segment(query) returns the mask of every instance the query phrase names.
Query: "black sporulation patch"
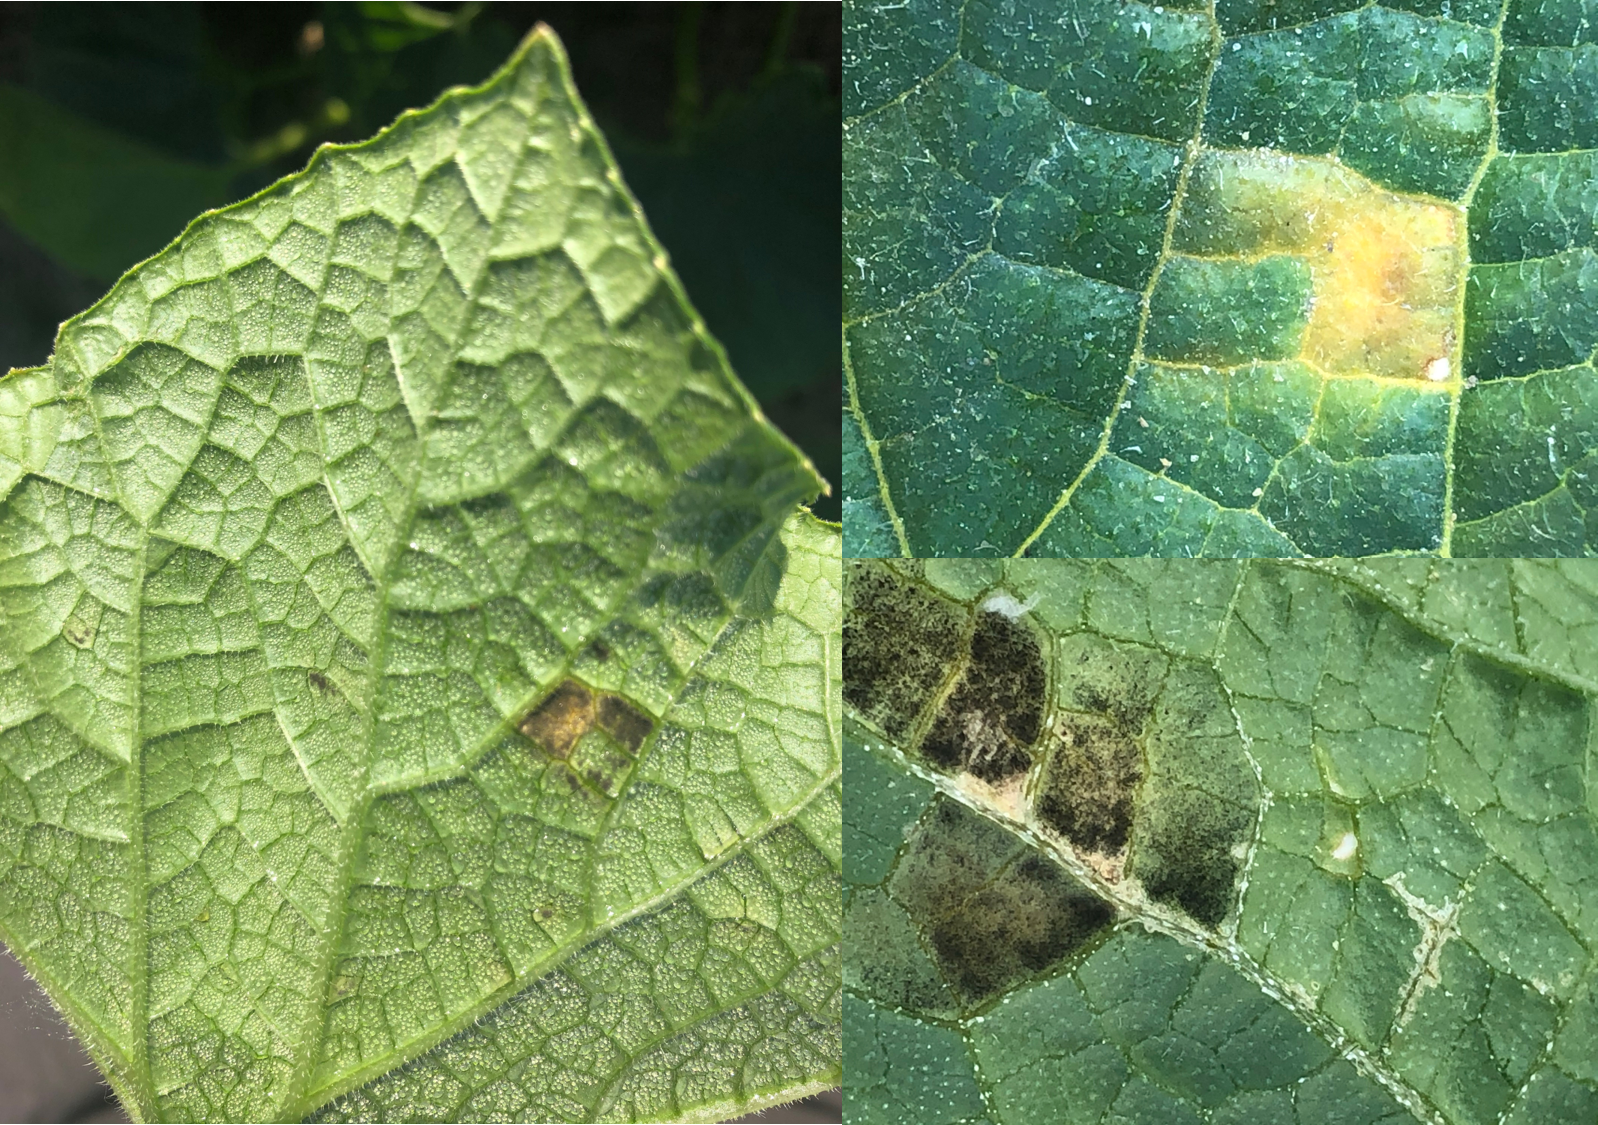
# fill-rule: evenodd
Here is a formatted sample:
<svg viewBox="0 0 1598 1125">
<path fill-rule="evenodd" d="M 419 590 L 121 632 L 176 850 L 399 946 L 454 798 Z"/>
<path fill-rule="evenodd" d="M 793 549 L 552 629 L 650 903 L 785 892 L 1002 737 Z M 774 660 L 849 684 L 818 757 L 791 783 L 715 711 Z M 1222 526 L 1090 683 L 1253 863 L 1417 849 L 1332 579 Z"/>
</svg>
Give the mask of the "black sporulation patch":
<svg viewBox="0 0 1598 1125">
<path fill-rule="evenodd" d="M 968 1009 L 1061 962 L 1110 924 L 1113 914 L 1109 905 L 1079 886 L 1060 866 L 1038 854 L 1024 856 L 966 901 L 959 911 L 932 923 L 929 938 L 937 964 L 956 993 Z"/>
<path fill-rule="evenodd" d="M 312 670 L 307 673 L 308 683 L 315 689 L 324 694 L 334 694 L 335 690 L 329 680 L 319 671 Z"/>
<path fill-rule="evenodd" d="M 1137 791 L 1144 777 L 1144 760 L 1135 735 L 1120 718 L 1072 713 L 1060 716 L 1046 743 L 1048 758 L 1036 805 L 1039 820 L 1083 851 L 1112 855 L 1124 852 L 1130 838 Z"/>
<path fill-rule="evenodd" d="M 962 768 L 992 783 L 1027 770 L 1031 764 L 1030 748 L 1037 741 L 1042 724 L 1046 689 L 1046 671 L 1039 642 L 1030 629 L 1019 621 L 997 612 L 979 613 L 971 642 L 969 664 L 941 708 L 921 747 L 921 756 L 934 766 L 951 772 Z"/>
<path fill-rule="evenodd" d="M 881 564 L 860 562 L 848 566 L 843 644 L 844 700 L 894 738 L 906 734 L 963 650 L 965 609 L 936 596 Z"/>
<path fill-rule="evenodd" d="M 1156 806 L 1149 809 L 1149 831 L 1143 835 L 1132 862 L 1132 870 L 1151 899 L 1179 908 L 1204 926 L 1217 927 L 1231 908 L 1242 861 L 1232 852 L 1237 842 L 1246 838 L 1253 824 L 1250 811 L 1194 789 L 1174 789 L 1162 794 Z"/>
<path fill-rule="evenodd" d="M 1087 943 L 1113 920 L 1110 907 L 1078 884 L 1057 863 L 1037 853 L 1000 826 L 956 802 L 940 799 L 911 835 L 888 889 L 927 939 L 936 965 L 964 1008 L 971 1009 L 1020 982 L 1054 966 Z"/>
</svg>

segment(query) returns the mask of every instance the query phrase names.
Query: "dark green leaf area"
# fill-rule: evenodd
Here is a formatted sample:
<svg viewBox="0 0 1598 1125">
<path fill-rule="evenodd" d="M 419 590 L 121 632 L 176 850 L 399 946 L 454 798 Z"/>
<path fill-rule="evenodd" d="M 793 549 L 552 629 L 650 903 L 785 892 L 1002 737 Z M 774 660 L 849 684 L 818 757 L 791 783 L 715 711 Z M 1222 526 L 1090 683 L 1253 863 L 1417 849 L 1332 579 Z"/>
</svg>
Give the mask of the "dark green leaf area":
<svg viewBox="0 0 1598 1125">
<path fill-rule="evenodd" d="M 964 654 L 968 611 L 937 596 L 886 567 L 856 564 L 846 567 L 845 600 L 847 619 L 843 635 L 844 699 L 851 707 L 896 738 L 910 733 L 923 709 Z"/>
<path fill-rule="evenodd" d="M 990 1086 L 990 1101 L 998 1120 L 1236 1125 L 1299 1123 L 1362 1125 L 1413 1120 L 1389 1096 L 1234 970 L 1162 935 L 1129 929 L 1114 934 L 1075 970 L 1013 993 L 970 1026 L 971 1053 Z"/>
<path fill-rule="evenodd" d="M 1203 496 L 1175 486 L 1163 476 L 1141 468 L 1115 456 L 1105 456 L 1084 478 L 1069 506 L 1062 510 L 1035 541 L 1030 553 L 1040 556 L 1105 557 L 1151 555 L 1192 557 L 1203 555 L 1243 557 L 1278 557 L 1298 554 L 1298 548 L 1257 513 L 1221 507 Z"/>
<path fill-rule="evenodd" d="M 1316 557 L 1361 556 L 1392 549 L 1433 550 L 1439 545 L 1444 508 L 1448 400 L 1426 390 L 1328 378 L 1309 439 L 1280 462 L 1260 501 L 1260 510 L 1305 553 Z"/>
<path fill-rule="evenodd" d="M 1465 23 L 1377 6 L 1339 13 L 1342 3 L 1322 6 L 1241 4 L 1217 13 L 1225 31 L 1248 32 L 1221 45 L 1206 105 L 1204 136 L 1209 143 L 1231 147 L 1269 147 L 1305 155 L 1336 153 L 1346 164 L 1391 187 L 1449 198 L 1464 194 L 1489 145 L 1491 109 L 1485 96 L 1492 74 L 1494 43 L 1489 31 Z"/>
<path fill-rule="evenodd" d="M 1040 735 L 1046 693 L 1045 668 L 1039 641 L 1027 625 L 1000 612 L 984 611 L 977 615 L 967 664 L 936 717 L 921 746 L 921 755 L 931 764 L 950 773 L 963 769 L 991 783 L 1026 773 L 1032 763 L 1030 749 Z"/>
<path fill-rule="evenodd" d="M 1522 0 L 1509 5 L 1506 11 L 1501 35 L 1506 45 L 1534 45 L 1567 46 L 1598 43 L 1598 21 L 1593 20 L 1593 11 L 1590 1 L 1571 3 L 1566 0 Z"/>
<path fill-rule="evenodd" d="M 1204 80 L 1212 56 L 1209 20 L 1203 14 L 1174 11 L 1169 6 L 1099 0 L 1077 0 L 1064 18 L 1037 21 L 1041 34 L 1017 34 L 1018 6 L 1008 0 L 974 0 L 965 7 L 961 53 L 967 60 L 1018 87 L 1041 92 L 1073 121 L 1173 141 L 1184 141 L 1192 135 L 1197 105 L 1190 92 Z"/>
<path fill-rule="evenodd" d="M 934 962 L 962 1009 L 969 1010 L 1064 960 L 1101 932 L 1111 922 L 1112 908 L 1077 884 L 1056 862 L 1032 850 L 1014 835 L 955 801 L 940 797 L 909 838 L 886 889 L 924 936 Z"/>
<path fill-rule="evenodd" d="M 1217 21 L 1223 33 L 1230 36 L 1281 29 L 1290 29 L 1361 7 L 1357 0 L 1217 0 L 1215 11 Z"/>
<path fill-rule="evenodd" d="M 1376 181 L 1400 190 L 1457 198 L 1464 194 L 1489 147 L 1492 110 L 1485 97 L 1442 94 L 1414 94 L 1397 101 L 1378 101 L 1361 104 L 1348 124 L 1342 138 L 1347 163 Z"/>
<path fill-rule="evenodd" d="M 1296 256 L 1270 256 L 1257 261 L 1213 260 L 1178 255 L 1171 257 L 1152 294 L 1143 351 L 1152 358 L 1191 363 L 1236 364 L 1255 359 L 1285 359 L 1297 353 L 1308 311 L 1312 281 L 1309 267 Z"/>
<path fill-rule="evenodd" d="M 948 59 L 956 49 L 959 38 L 961 4 L 955 0 L 908 0 L 901 4 L 876 8 L 846 6 L 844 11 L 843 110 L 845 116 L 859 115 L 894 99 Z"/>
<path fill-rule="evenodd" d="M 1145 363 L 1138 366 L 1128 400 L 1130 405 L 1119 413 L 1109 448 L 1118 457 L 1200 493 L 1224 507 L 1251 508 L 1279 460 L 1305 441 L 1312 429 L 1323 380 L 1301 362 L 1259 363 L 1222 371 L 1197 371 Z"/>
<path fill-rule="evenodd" d="M 1136 333 L 1138 296 L 1127 289 L 1053 270 L 1016 264 L 989 254 L 976 262 L 943 292 L 904 309 L 850 327 L 847 336 L 860 410 L 873 424 L 885 475 L 908 483 L 894 498 L 914 551 L 935 555 L 938 542 L 1012 544 L 1058 494 L 1059 482 L 1077 473 L 1096 452 L 1107 416 L 1124 380 Z"/>
<path fill-rule="evenodd" d="M 843 142 L 851 170 L 844 180 L 842 208 L 849 233 L 844 245 L 843 300 L 846 319 L 897 307 L 912 295 L 928 293 L 944 283 L 960 265 L 987 245 L 992 235 L 992 199 L 976 187 L 931 161 L 902 104 L 896 104 L 849 126 Z M 906 177 L 904 169 L 910 159 L 923 165 L 920 175 Z"/>
<path fill-rule="evenodd" d="M 1469 215 L 1471 260 L 1474 264 L 1518 263 L 1585 247 L 1598 249 L 1598 225 L 1590 217 L 1598 211 L 1598 150 L 1551 154 L 1501 155 L 1489 164 L 1473 200 Z"/>
<path fill-rule="evenodd" d="M 1480 380 L 1527 375 L 1589 360 L 1598 346 L 1598 302 L 1591 296 L 1598 292 L 1598 254 L 1588 246 L 1551 256 L 1523 262 L 1472 266 L 1465 294 L 1465 374 Z"/>
<path fill-rule="evenodd" d="M 1590 452 L 1598 443 L 1598 377 L 1590 366 L 1583 365 L 1480 386 L 1463 397 L 1458 420 L 1456 486 L 1459 519 L 1454 534 L 1460 553 L 1526 556 L 1580 554 L 1598 529 L 1588 530 L 1589 511 L 1598 519 L 1598 466 Z"/>
<path fill-rule="evenodd" d="M 991 1120 L 984 1111 L 984 1097 L 972 1073 L 970 1058 L 960 1031 L 938 1024 L 925 1022 L 874 1003 L 847 989 L 843 994 L 843 1050 L 849 1062 L 844 1071 L 844 1102 L 847 1121 L 889 1125 L 910 1121 L 932 1125 L 973 1125 Z"/>
<path fill-rule="evenodd" d="M 1014 261 L 1057 267 L 1133 289 L 1143 289 L 1161 252 L 1167 217 L 1180 170 L 1181 150 L 1176 145 L 1064 123 L 1065 142 L 1050 138 L 1049 155 L 1026 168 L 1026 180 L 1005 198 L 994 228 L 993 251 Z"/>
<path fill-rule="evenodd" d="M 1578 45 L 1504 47 L 1498 84 L 1500 147 L 1509 152 L 1561 152 L 1598 147 L 1598 44 L 1589 42 Z"/>
</svg>

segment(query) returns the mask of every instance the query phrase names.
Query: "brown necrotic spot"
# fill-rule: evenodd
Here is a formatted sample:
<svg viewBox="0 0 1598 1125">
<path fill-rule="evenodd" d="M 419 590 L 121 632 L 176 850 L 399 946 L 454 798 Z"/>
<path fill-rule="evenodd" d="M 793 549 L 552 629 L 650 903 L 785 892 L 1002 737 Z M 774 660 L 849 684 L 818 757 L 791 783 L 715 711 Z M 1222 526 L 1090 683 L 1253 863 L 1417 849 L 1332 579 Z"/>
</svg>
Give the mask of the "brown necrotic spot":
<svg viewBox="0 0 1598 1125">
<path fill-rule="evenodd" d="M 964 1007 L 970 1009 L 1028 978 L 1049 969 L 1085 945 L 1113 919 L 1109 906 L 1080 886 L 1055 862 L 1037 853 L 1006 830 L 956 802 L 940 799 L 911 835 L 889 885 L 890 894 L 901 903 L 932 949 L 935 964 Z"/>
<path fill-rule="evenodd" d="M 904 736 L 962 653 L 966 611 L 878 563 L 854 563 L 847 570 L 845 622 L 843 632 L 844 698 L 852 707 L 891 736 Z"/>
<path fill-rule="evenodd" d="M 519 731 L 546 751 L 551 757 L 563 761 L 593 787 L 614 798 L 630 771 L 638 752 L 655 727 L 652 719 L 629 701 L 615 694 L 596 692 L 575 679 L 565 679 L 520 722 Z"/>
<path fill-rule="evenodd" d="M 938 714 L 921 747 L 921 755 L 933 766 L 949 771 L 964 769 L 988 782 L 996 782 L 1027 770 L 1031 763 L 1030 747 L 1037 741 L 1042 723 L 1046 684 L 1046 672 L 1040 645 L 1030 629 L 1019 621 L 999 612 L 979 613 L 971 642 L 969 663 Z"/>
<path fill-rule="evenodd" d="M 1105 715 L 1071 714 L 1058 717 L 1048 743 L 1048 759 L 1035 807 L 1040 821 L 1080 850 L 1111 856 L 1123 854 L 1130 838 L 1136 794 L 1144 775 L 1143 755 L 1137 741 L 1122 720 Z"/>
<path fill-rule="evenodd" d="M 564 681 L 522 720 L 519 728 L 523 734 L 540 745 L 555 758 L 566 759 L 578 742 L 596 723 L 595 694 L 584 685 L 574 680 L 569 679 Z"/>
</svg>

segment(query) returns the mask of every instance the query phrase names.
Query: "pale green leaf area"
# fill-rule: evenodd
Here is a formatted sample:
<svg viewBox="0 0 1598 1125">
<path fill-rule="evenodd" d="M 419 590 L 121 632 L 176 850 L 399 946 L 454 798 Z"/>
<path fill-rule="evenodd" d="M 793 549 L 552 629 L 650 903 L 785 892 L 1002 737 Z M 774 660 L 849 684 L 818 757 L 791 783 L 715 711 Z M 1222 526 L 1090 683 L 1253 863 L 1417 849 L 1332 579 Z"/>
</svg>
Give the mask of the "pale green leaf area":
<svg viewBox="0 0 1598 1125">
<path fill-rule="evenodd" d="M 844 574 L 844 1087 L 847 1122 L 1103 1125 L 1590 1125 L 1598 1116 L 1598 563 L 1580 560 L 1112 561 L 954 559 L 850 562 Z"/>
<path fill-rule="evenodd" d="M 851 556 L 1357 556 L 1552 557 L 1593 555 L 1598 497 L 1598 14 L 1590 0 L 1183 0 L 1070 0 L 1043 6 L 1011 0 L 846 0 L 844 55 L 844 311 L 847 550 Z"/>
<path fill-rule="evenodd" d="M 453 91 L 362 145 L 320 150 L 307 170 L 236 206 L 208 214 L 62 329 L 50 364 L 0 379 L 0 935 L 57 1003 L 138 1120 L 666 1120 L 722 1118 L 835 1084 L 840 1071 L 840 531 L 797 508 L 821 487 L 812 469 L 760 415 L 685 298 L 575 91 L 558 41 L 539 29 L 484 87 Z"/>
</svg>

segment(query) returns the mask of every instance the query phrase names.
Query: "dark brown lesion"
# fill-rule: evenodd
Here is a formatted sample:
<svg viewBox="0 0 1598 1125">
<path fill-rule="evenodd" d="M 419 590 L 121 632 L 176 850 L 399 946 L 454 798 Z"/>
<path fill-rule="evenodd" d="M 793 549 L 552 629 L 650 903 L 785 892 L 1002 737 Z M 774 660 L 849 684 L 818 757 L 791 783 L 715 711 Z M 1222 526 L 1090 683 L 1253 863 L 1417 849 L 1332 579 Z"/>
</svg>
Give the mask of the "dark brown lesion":
<svg viewBox="0 0 1598 1125">
<path fill-rule="evenodd" d="M 1035 805 L 1040 821 L 1082 850 L 1109 856 L 1123 855 L 1130 839 L 1136 796 L 1144 776 L 1144 761 L 1135 728 L 1113 709 L 1109 714 L 1063 714 L 1057 720 L 1048 743 L 1048 762 Z"/>
<path fill-rule="evenodd" d="M 842 638 L 843 696 L 849 706 L 893 738 L 909 734 L 963 652 L 968 610 L 940 597 L 879 562 L 862 560 L 850 563 L 845 572 L 846 610 Z"/>
<path fill-rule="evenodd" d="M 1111 907 L 1081 885 L 1053 859 L 1037 853 L 1004 828 L 960 804 L 940 797 L 910 834 L 887 889 L 926 938 L 936 967 L 966 1011 L 979 1007 L 1028 978 L 1051 970 L 1095 941 L 1114 920 Z"/>
<path fill-rule="evenodd" d="M 598 725 L 635 756 L 653 729 L 653 720 L 621 696 L 606 694 L 599 697 L 598 710 Z"/>
</svg>

